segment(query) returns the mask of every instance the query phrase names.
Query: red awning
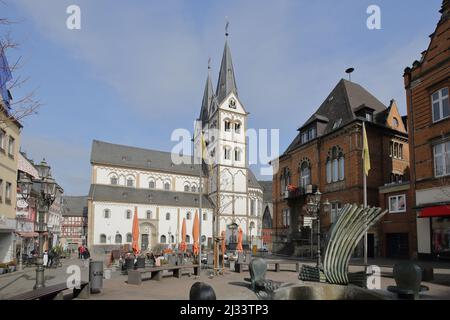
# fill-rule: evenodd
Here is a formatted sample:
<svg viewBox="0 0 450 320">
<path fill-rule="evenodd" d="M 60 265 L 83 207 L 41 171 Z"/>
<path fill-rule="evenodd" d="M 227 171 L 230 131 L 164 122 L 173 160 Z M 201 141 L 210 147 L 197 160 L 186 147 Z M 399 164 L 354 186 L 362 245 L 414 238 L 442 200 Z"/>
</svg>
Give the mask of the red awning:
<svg viewBox="0 0 450 320">
<path fill-rule="evenodd" d="M 419 213 L 419 218 L 431 217 L 450 216 L 450 205 L 441 205 L 437 206 L 433 206 L 422 208 Z"/>
</svg>

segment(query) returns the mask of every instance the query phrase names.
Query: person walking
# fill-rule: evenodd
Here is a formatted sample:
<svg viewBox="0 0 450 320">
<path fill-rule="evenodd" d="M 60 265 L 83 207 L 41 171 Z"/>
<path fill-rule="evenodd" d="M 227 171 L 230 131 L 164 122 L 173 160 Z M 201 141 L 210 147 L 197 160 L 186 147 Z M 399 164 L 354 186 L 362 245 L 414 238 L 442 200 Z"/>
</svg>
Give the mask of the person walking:
<svg viewBox="0 0 450 320">
<path fill-rule="evenodd" d="M 48 261 L 48 254 L 47 250 L 45 250 L 43 256 L 43 263 L 44 267 L 47 267 Z"/>
<path fill-rule="evenodd" d="M 82 251 L 83 247 L 81 244 L 78 248 L 78 259 L 82 259 Z"/>
</svg>

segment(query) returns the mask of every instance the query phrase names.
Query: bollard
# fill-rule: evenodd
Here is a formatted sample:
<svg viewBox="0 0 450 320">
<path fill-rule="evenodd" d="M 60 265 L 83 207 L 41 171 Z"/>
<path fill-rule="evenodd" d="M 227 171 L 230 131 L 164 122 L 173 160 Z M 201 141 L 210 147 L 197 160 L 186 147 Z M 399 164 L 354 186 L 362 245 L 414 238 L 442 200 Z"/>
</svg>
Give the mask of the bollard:
<svg viewBox="0 0 450 320">
<path fill-rule="evenodd" d="M 90 261 L 89 266 L 89 280 L 91 293 L 100 293 L 103 286 L 103 262 L 101 261 Z"/>
</svg>

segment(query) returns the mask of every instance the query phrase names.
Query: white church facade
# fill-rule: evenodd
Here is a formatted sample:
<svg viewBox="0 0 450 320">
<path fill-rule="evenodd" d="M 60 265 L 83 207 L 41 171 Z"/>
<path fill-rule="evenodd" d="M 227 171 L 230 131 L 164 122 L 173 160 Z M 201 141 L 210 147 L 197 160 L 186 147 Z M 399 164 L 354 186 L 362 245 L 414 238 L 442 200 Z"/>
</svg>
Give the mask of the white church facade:
<svg viewBox="0 0 450 320">
<path fill-rule="evenodd" d="M 197 164 L 193 156 L 183 156 L 183 164 L 174 164 L 172 153 L 120 145 L 93 140 L 91 155 L 92 176 L 88 202 L 88 246 L 95 251 L 108 251 L 124 244 L 131 244 L 131 234 L 134 211 L 137 210 L 140 228 L 139 246 L 144 250 L 163 245 L 178 245 L 181 241 L 182 220 L 186 218 L 187 243 L 192 245 L 192 223 L 201 203 L 201 241 L 203 246 L 212 247 L 213 237 L 225 230 L 227 243 L 232 250 L 237 241 L 237 230 L 239 226 L 243 231 L 245 245 L 258 244 L 261 235 L 263 191 L 254 175 L 248 167 L 246 133 L 248 114 L 238 96 L 230 49 L 226 40 L 217 87 L 214 93 L 210 75 L 208 75 L 199 118 L 194 133 L 194 145 L 201 151 L 200 129 L 203 135 L 210 164 Z M 201 186 L 200 191 L 200 171 L 202 171 Z"/>
</svg>

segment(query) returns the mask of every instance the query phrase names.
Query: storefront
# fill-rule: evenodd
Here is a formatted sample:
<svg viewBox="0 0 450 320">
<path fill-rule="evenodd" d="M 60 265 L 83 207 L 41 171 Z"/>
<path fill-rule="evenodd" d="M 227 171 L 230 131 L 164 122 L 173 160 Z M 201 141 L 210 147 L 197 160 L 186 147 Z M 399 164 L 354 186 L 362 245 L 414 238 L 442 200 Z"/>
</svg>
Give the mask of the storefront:
<svg viewBox="0 0 450 320">
<path fill-rule="evenodd" d="M 442 205 L 438 205 L 419 208 L 418 220 L 418 239 L 423 241 L 425 245 L 429 245 L 429 251 L 432 257 L 441 260 L 450 260 L 450 204 L 444 204 Z M 427 241 L 426 237 L 430 239 Z"/>
</svg>

